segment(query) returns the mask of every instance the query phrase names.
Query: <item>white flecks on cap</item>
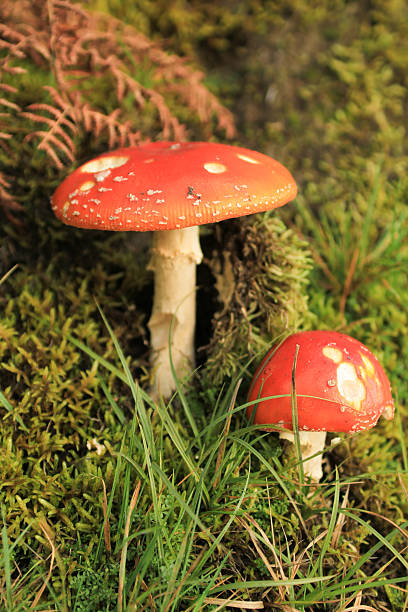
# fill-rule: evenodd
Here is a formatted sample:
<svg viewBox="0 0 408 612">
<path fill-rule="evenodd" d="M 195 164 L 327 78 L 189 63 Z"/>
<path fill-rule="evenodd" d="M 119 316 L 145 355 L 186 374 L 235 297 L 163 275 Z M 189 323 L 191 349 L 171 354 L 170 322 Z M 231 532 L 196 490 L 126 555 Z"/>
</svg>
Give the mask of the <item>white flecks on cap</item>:
<svg viewBox="0 0 408 612">
<path fill-rule="evenodd" d="M 255 164 L 259 164 L 261 162 L 257 160 L 256 160 L 249 156 L 238 153 L 237 156 L 240 159 L 249 163 Z"/>
<path fill-rule="evenodd" d="M 112 188 L 100 187 L 98 187 L 98 191 L 101 192 L 103 192 L 112 191 Z"/>
<path fill-rule="evenodd" d="M 219 174 L 223 173 L 227 170 L 226 166 L 220 163 L 216 162 L 206 162 L 203 167 L 206 171 L 213 174 Z"/>
<path fill-rule="evenodd" d="M 117 182 L 121 182 L 129 180 L 127 179 L 129 178 L 122 176 L 115 176 L 114 178 L 113 176 L 113 181 Z"/>
<path fill-rule="evenodd" d="M 116 168 L 126 164 L 130 157 L 126 156 L 113 155 L 111 156 L 107 156 L 92 160 L 84 164 L 80 169 L 81 172 L 96 173 L 104 171 L 104 170 Z"/>
<path fill-rule="evenodd" d="M 162 193 L 162 190 L 158 189 L 148 189 L 147 191 L 147 195 L 152 195 L 160 193 Z"/>
</svg>

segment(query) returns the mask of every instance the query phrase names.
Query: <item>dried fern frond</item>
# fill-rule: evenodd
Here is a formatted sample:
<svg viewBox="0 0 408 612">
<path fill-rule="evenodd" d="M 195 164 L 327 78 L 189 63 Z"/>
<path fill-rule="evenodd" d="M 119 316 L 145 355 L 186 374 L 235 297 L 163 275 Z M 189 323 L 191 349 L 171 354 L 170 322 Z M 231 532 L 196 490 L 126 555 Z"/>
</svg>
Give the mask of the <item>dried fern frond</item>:
<svg viewBox="0 0 408 612">
<path fill-rule="evenodd" d="M 83 141 L 90 142 L 93 148 L 112 148 L 137 144 L 151 139 L 184 140 L 188 137 L 187 126 L 177 117 L 177 108 L 188 109 L 210 137 L 215 125 L 229 137 L 234 135 L 234 122 L 231 114 L 204 85 L 202 73 L 188 66 L 184 59 L 168 53 L 157 44 L 133 28 L 110 16 L 90 12 L 82 5 L 63 0 L 3 0 L 0 8 L 0 145 L 4 150 L 16 139 L 25 146 L 33 146 L 47 157 L 59 172 L 81 155 Z M 30 65 L 42 75 L 43 83 L 35 86 L 36 97 L 30 99 L 30 92 L 19 86 L 19 77 L 29 80 L 31 72 Z M 3 208 L 7 206 L 10 183 L 7 179 L 2 185 L 0 196 Z"/>
<path fill-rule="evenodd" d="M 17 202 L 12 196 L 9 192 L 10 187 L 10 183 L 6 179 L 2 173 L 0 173 L 0 204 L 4 209 L 6 217 L 15 224 L 17 223 L 17 220 L 11 212 L 21 212 L 23 209 L 22 205 Z"/>
</svg>

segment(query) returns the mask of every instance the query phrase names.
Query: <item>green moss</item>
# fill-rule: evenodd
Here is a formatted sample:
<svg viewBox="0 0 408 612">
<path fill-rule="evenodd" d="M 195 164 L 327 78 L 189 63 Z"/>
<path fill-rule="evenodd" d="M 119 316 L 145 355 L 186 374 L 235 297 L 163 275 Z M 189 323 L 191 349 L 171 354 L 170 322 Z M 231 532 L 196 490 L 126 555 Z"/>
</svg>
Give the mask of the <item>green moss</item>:
<svg viewBox="0 0 408 612">
<path fill-rule="evenodd" d="M 226 377 L 234 377 L 249 359 L 264 353 L 277 338 L 311 324 L 307 295 L 308 275 L 311 268 L 311 257 L 306 245 L 293 230 L 287 228 L 276 214 L 266 213 L 217 228 L 217 246 L 210 264 L 215 278 L 221 308 L 216 312 L 213 323 L 213 332 L 204 373 L 214 385 L 220 385 Z"/>
<path fill-rule="evenodd" d="M 116 353 L 96 308 L 95 297 L 112 316 L 123 301 L 120 285 L 141 286 L 142 273 L 136 273 L 137 266 L 133 265 L 134 278 L 131 284 L 125 273 L 114 273 L 112 260 L 109 273 L 100 262 L 89 273 L 79 267 L 65 269 L 53 263 L 44 268 L 40 263 L 29 269 L 20 268 L 7 282 L 8 292 L 0 297 L 2 316 L 0 324 L 0 387 L 12 411 L 0 408 L 2 427 L 0 461 L 3 477 L 0 486 L 2 499 L 17 523 L 27 522 L 41 512 L 54 521 L 72 526 L 77 520 L 76 496 L 96 488 L 100 492 L 100 483 L 94 478 L 98 473 L 98 464 L 106 469 L 107 456 L 94 463 L 97 456 L 92 439 L 115 446 L 121 438 L 120 422 L 112 413 L 100 384 L 97 364 L 92 362 L 70 340 L 71 336 L 85 343 L 100 355 L 115 362 Z M 125 326 L 125 318 L 117 328 L 118 337 L 128 336 L 124 342 L 129 348 L 137 340 L 143 346 L 144 331 L 142 326 L 144 315 L 137 314 L 134 304 Z M 140 374 L 145 364 L 141 356 L 130 364 Z M 108 384 L 112 394 L 124 395 L 112 378 Z M 93 520 L 100 521 L 97 514 L 90 524 L 87 516 L 85 531 L 92 530 Z M 26 426 L 26 432 L 18 425 L 17 418 Z"/>
</svg>

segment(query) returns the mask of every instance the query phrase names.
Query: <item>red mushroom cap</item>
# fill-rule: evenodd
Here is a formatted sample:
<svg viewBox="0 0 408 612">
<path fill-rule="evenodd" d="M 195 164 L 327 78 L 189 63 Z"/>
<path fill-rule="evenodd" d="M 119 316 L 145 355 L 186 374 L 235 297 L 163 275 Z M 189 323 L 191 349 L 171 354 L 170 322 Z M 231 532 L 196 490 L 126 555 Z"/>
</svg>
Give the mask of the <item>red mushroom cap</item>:
<svg viewBox="0 0 408 612">
<path fill-rule="evenodd" d="M 194 226 L 263 211 L 281 206 L 295 197 L 297 189 L 293 178 L 287 169 L 272 158 L 255 151 L 223 144 L 197 142 L 183 143 L 157 142 L 138 147 L 122 148 L 102 155 L 80 166 L 59 185 L 52 198 L 52 208 L 57 217 L 66 224 L 87 228 L 142 231 L 175 229 Z"/>
<path fill-rule="evenodd" d="M 249 402 L 259 398 L 286 395 L 272 399 L 266 399 L 248 408 L 248 417 L 255 409 L 254 424 L 274 424 L 292 430 L 291 383 L 297 344 L 299 346 L 295 374 L 296 394 L 299 430 L 311 431 L 356 432 L 373 427 L 381 415 L 388 419 L 393 419 L 394 407 L 389 380 L 376 357 L 370 352 L 368 348 L 352 337 L 337 332 L 327 331 L 309 331 L 294 334 L 268 352 L 255 373 L 249 393 Z"/>
</svg>

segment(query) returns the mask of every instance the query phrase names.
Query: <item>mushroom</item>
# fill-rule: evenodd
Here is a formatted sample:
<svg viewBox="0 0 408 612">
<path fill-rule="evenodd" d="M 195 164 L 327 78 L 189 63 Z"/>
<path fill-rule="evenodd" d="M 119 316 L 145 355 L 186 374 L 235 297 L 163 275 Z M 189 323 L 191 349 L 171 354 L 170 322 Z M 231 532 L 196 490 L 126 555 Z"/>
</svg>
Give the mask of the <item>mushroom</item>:
<svg viewBox="0 0 408 612">
<path fill-rule="evenodd" d="M 326 432 L 343 432 L 354 433 L 374 427 L 381 415 L 388 419 L 393 419 L 394 407 L 389 381 L 380 363 L 368 348 L 352 337 L 338 332 L 326 331 L 307 331 L 293 334 L 269 351 L 259 366 L 251 383 L 248 400 L 255 403 L 248 407 L 247 414 L 252 417 L 255 424 L 266 425 L 277 425 L 290 431 L 281 431 L 280 437 L 294 442 L 291 394 L 294 379 L 295 387 L 298 426 L 304 473 L 313 481 L 319 481 L 322 476 L 322 452 L 325 444 Z"/>
<path fill-rule="evenodd" d="M 170 366 L 169 339 L 171 328 L 171 354 L 176 374 L 180 376 L 194 365 L 195 298 L 196 266 L 202 259 L 198 226 L 282 206 L 295 197 L 297 190 L 294 180 L 288 170 L 272 158 L 255 151 L 223 144 L 199 142 L 156 142 L 137 147 L 122 148 L 101 155 L 81 165 L 60 184 L 52 198 L 52 208 L 56 216 L 64 223 L 82 228 L 124 231 L 153 231 L 153 242 L 149 267 L 154 271 L 154 299 L 152 313 L 148 324 L 151 337 L 151 363 L 154 375 L 152 394 L 169 396 L 175 386 Z"/>
</svg>

